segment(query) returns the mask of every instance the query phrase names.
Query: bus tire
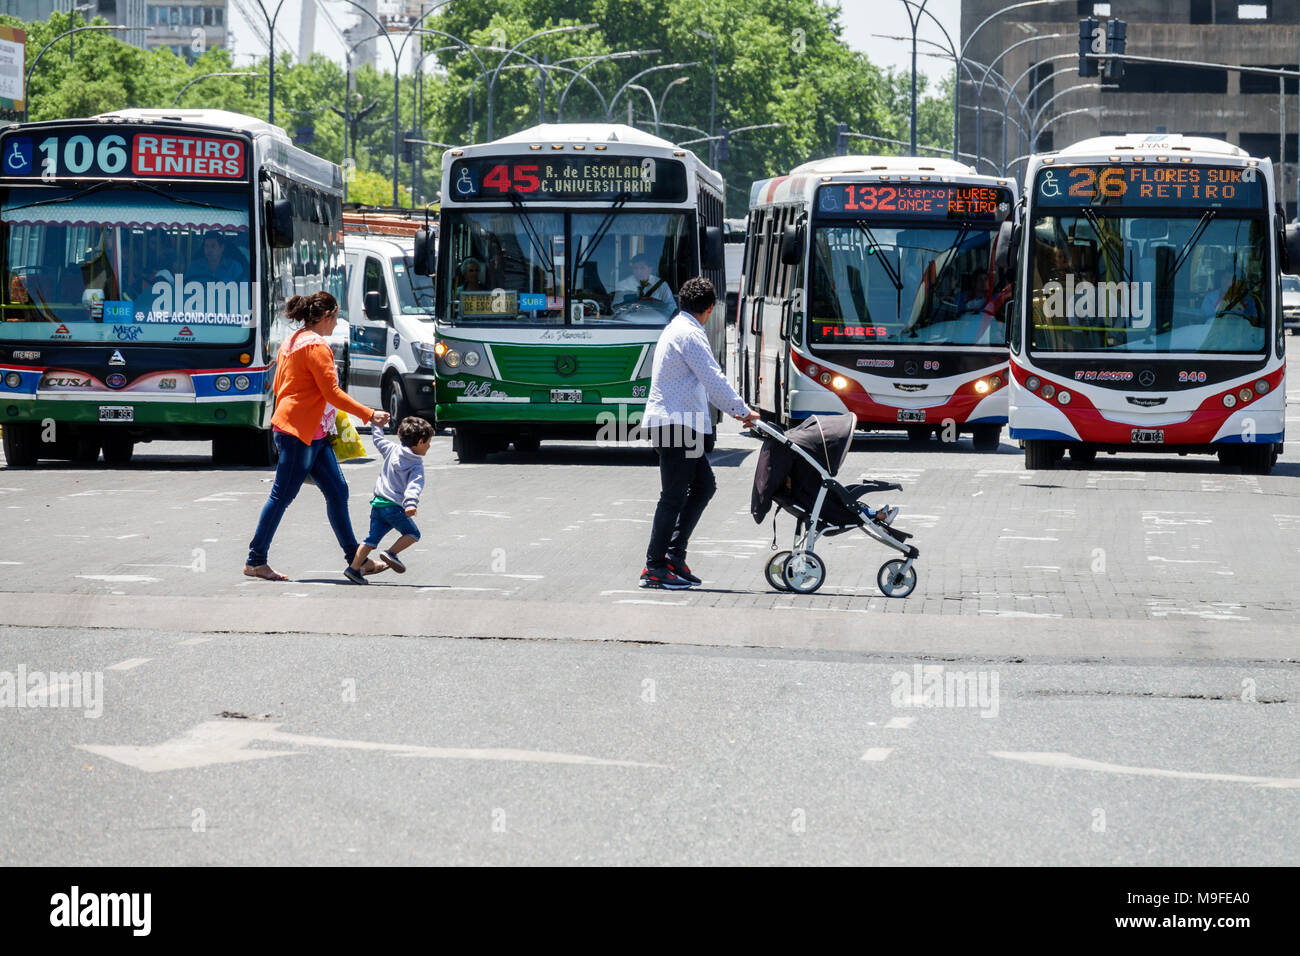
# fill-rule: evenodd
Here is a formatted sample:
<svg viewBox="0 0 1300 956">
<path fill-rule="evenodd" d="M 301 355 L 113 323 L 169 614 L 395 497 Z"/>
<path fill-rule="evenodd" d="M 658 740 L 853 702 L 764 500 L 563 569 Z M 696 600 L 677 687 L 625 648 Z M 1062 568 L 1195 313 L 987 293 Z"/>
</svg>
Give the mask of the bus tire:
<svg viewBox="0 0 1300 956">
<path fill-rule="evenodd" d="M 132 459 L 135 441 L 128 435 L 124 434 L 111 434 L 102 441 L 103 452 L 105 463 L 113 465 L 122 465 L 129 464 Z"/>
<path fill-rule="evenodd" d="M 1025 464 L 1026 470 L 1049 470 L 1054 467 L 1056 459 L 1051 443 L 1043 440 L 1026 440 L 1025 445 Z"/>
<path fill-rule="evenodd" d="M 915 443 L 924 443 L 928 442 L 933 431 L 932 427 L 928 426 L 910 426 L 906 429 L 908 441 Z"/>
<path fill-rule="evenodd" d="M 3 425 L 3 449 L 8 467 L 29 467 L 35 465 L 39 456 L 37 452 L 38 432 L 36 423 L 14 423 Z"/>
<path fill-rule="evenodd" d="M 1276 460 L 1276 447 L 1271 443 L 1242 445 L 1238 460 L 1242 474 L 1253 475 L 1269 475 Z"/>
<path fill-rule="evenodd" d="M 1071 445 L 1068 451 L 1071 461 L 1077 464 L 1084 465 L 1092 464 L 1097 459 L 1097 449 L 1093 446 L 1082 444 Z"/>
<path fill-rule="evenodd" d="M 980 424 L 973 426 L 972 437 L 972 445 L 975 450 L 981 452 L 996 452 L 1000 446 L 1001 426 L 996 424 Z"/>
<path fill-rule="evenodd" d="M 535 434 L 526 434 L 517 436 L 513 440 L 513 444 L 516 452 L 527 454 L 535 454 L 540 450 L 541 438 Z"/>
<path fill-rule="evenodd" d="M 390 427 L 395 432 L 398 425 L 402 419 L 412 414 L 410 406 L 406 399 L 403 386 L 398 377 L 394 372 L 385 377 L 382 393 L 383 409 L 389 413 L 391 420 Z"/>
<path fill-rule="evenodd" d="M 274 466 L 278 463 L 279 450 L 274 441 L 273 429 L 248 429 L 240 438 L 240 447 L 237 453 L 237 460 L 242 463 L 258 467 Z"/>
<path fill-rule="evenodd" d="M 483 436 L 472 428 L 467 429 L 463 426 L 457 426 L 453 431 L 453 449 L 459 463 L 478 463 L 484 461 L 488 452 L 488 446 Z"/>
</svg>

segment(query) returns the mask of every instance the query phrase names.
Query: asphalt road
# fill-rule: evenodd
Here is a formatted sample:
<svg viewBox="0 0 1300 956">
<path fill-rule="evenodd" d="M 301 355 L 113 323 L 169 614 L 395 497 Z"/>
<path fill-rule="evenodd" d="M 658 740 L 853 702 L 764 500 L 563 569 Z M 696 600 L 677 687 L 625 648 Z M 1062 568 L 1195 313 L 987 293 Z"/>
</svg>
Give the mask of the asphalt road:
<svg viewBox="0 0 1300 956">
<path fill-rule="evenodd" d="M 658 475 L 646 450 L 546 443 L 536 455 L 501 454 L 480 465 L 456 465 L 446 437 L 435 438 L 409 573 L 348 585 L 316 490 L 305 487 L 277 535 L 271 562 L 294 580 L 272 585 L 239 574 L 271 471 L 211 467 L 203 445 L 143 445 L 129 468 L 54 464 L 0 472 L 0 757 L 0 863 L 709 862 L 1260 864 L 1300 862 L 1296 568 L 1300 541 L 1300 455 L 1293 443 L 1271 477 L 1230 474 L 1209 458 L 1100 459 L 1094 466 L 1029 473 L 1009 442 L 996 454 L 874 437 L 857 440 L 843 471 L 902 482 L 900 527 L 917 534 L 919 585 L 909 599 L 887 600 L 875 588 L 876 568 L 893 554 L 861 535 L 826 541 L 827 585 L 810 597 L 773 593 L 762 578 L 772 532 L 747 513 L 757 443 L 728 426 L 713 458 L 721 487 L 693 542 L 690 561 L 706 585 L 684 594 L 637 589 Z M 19 707 L 4 681 L 52 672 L 103 681 L 102 714 L 90 717 L 67 679 Z M 347 463 L 355 528 L 363 533 L 376 461 Z"/>
</svg>

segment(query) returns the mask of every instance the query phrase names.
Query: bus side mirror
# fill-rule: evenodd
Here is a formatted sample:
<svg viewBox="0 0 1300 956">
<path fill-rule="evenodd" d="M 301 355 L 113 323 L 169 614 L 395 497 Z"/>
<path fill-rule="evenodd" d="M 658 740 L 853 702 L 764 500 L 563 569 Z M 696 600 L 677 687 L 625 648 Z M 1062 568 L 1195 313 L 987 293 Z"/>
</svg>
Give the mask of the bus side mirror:
<svg viewBox="0 0 1300 956">
<path fill-rule="evenodd" d="M 378 291 L 373 290 L 365 293 L 363 306 L 366 317 L 372 321 L 381 322 L 387 322 L 390 318 L 389 311 L 383 300 L 382 294 Z"/>
<path fill-rule="evenodd" d="M 1002 274 L 1006 274 L 1014 269 L 1017 254 L 1021 238 L 1021 230 L 1018 223 L 1007 220 L 1000 225 L 997 240 L 994 261 L 995 268 Z"/>
<path fill-rule="evenodd" d="M 801 225 L 789 224 L 783 228 L 780 251 L 780 258 L 783 265 L 798 265 L 802 259 L 803 247 L 803 230 Z"/>
<path fill-rule="evenodd" d="M 703 269 L 718 269 L 723 267 L 723 233 L 721 227 L 713 226 L 705 226 L 702 231 L 701 250 L 702 248 L 701 264 Z"/>
<path fill-rule="evenodd" d="M 1288 224 L 1285 228 L 1285 234 L 1284 251 L 1286 260 L 1283 264 L 1287 273 L 1291 273 L 1295 269 L 1300 268 L 1300 224 Z"/>
<path fill-rule="evenodd" d="M 292 246 L 294 241 L 293 230 L 293 210 L 292 203 L 287 199 L 272 200 L 269 206 L 269 213 L 267 219 L 269 245 L 274 248 L 286 248 Z"/>
<path fill-rule="evenodd" d="M 414 241 L 413 272 L 418 275 L 433 276 L 436 271 L 436 240 L 430 229 L 419 229 L 415 234 Z"/>
</svg>

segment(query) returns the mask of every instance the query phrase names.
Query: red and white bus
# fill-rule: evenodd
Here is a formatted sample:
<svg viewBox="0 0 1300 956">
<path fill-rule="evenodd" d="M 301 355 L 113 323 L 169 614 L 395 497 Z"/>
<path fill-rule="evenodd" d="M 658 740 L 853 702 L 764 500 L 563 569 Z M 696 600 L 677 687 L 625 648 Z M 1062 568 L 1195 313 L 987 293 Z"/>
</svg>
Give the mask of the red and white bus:
<svg viewBox="0 0 1300 956">
<path fill-rule="evenodd" d="M 998 265 L 996 251 L 1009 249 L 1017 193 L 1014 181 L 977 175 L 970 167 L 948 160 L 908 157 L 842 156 L 805 163 L 786 176 L 754 183 L 751 194 L 738 330 L 738 389 L 751 405 L 784 425 L 816 413 L 853 413 L 864 430 L 904 430 L 918 442 L 936 433 L 948 442 L 969 433 L 980 450 L 996 450 L 1007 415 L 1007 321 L 1012 314 L 1011 270 Z"/>
<path fill-rule="evenodd" d="M 1067 451 L 1073 460 L 1088 464 L 1100 451 L 1210 453 L 1248 473 L 1268 474 L 1282 448 L 1285 414 L 1285 362 L 1280 283 L 1288 240 L 1273 166 L 1224 141 L 1171 134 L 1131 134 L 1090 139 L 1029 161 L 1019 281 L 1021 309 L 1011 340 L 1010 436 L 1023 442 L 1027 469 L 1051 468 Z"/>
</svg>

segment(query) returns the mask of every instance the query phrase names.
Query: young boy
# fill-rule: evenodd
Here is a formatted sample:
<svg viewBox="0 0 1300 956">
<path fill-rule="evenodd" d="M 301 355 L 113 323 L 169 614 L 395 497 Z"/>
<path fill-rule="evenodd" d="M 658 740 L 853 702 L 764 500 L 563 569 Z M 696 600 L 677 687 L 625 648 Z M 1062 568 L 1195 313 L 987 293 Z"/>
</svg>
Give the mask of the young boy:
<svg viewBox="0 0 1300 956">
<path fill-rule="evenodd" d="M 387 438 L 379 428 L 371 429 L 372 441 L 384 460 L 370 504 L 372 508 L 369 534 L 359 547 L 351 564 L 344 572 L 346 577 L 355 584 L 369 584 L 360 570 L 371 552 L 390 529 L 399 531 L 400 537 L 390 549 L 379 553 L 379 558 L 397 573 L 405 573 L 406 567 L 396 555 L 420 539 L 420 533 L 412 519 L 416 514 L 424 482 L 423 458 L 429 450 L 433 429 L 430 423 L 420 417 L 408 416 L 396 428 L 400 446 Z"/>
</svg>

